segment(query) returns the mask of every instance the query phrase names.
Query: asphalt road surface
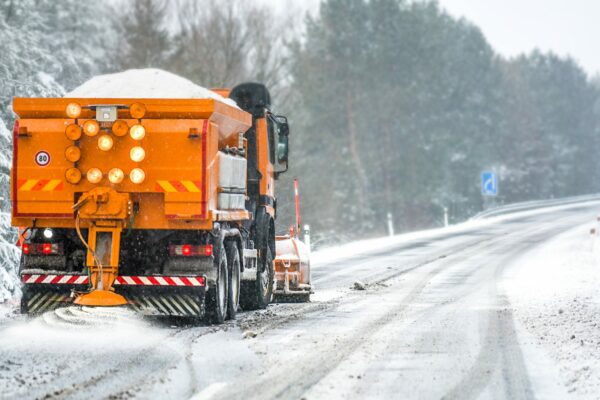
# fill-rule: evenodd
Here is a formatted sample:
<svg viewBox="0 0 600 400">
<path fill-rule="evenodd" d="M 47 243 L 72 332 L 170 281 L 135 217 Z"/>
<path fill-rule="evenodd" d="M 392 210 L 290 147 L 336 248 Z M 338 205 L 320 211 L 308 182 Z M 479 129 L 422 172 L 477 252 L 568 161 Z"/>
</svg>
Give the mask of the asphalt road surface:
<svg viewBox="0 0 600 400">
<path fill-rule="evenodd" d="M 218 326 L 189 327 L 171 322 L 141 319 L 127 309 L 94 309 L 74 307 L 51 312 L 32 319 L 16 316 L 0 321 L 0 398 L 14 399 L 52 398 L 85 399 L 91 398 L 298 399 L 374 398 L 389 399 L 521 399 L 536 398 L 537 372 L 528 368 L 518 337 L 510 301 L 506 294 L 502 277 L 515 261 L 562 232 L 595 220 L 599 203 L 512 217 L 407 241 L 336 261 L 312 265 L 316 293 L 309 304 L 274 304 L 266 310 L 240 313 L 237 320 Z M 353 288 L 356 281 L 362 282 L 363 291 Z"/>
</svg>

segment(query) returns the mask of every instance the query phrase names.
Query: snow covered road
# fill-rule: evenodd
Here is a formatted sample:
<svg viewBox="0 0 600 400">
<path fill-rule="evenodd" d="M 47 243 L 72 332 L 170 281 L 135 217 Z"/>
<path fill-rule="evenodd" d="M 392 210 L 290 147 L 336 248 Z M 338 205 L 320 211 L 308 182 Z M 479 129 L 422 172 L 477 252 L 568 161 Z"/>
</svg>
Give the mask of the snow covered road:
<svg viewBox="0 0 600 400">
<path fill-rule="evenodd" d="M 600 284 L 600 239 L 589 234 L 600 208 L 600 203 L 589 203 L 479 221 L 451 228 L 359 243 L 315 254 L 313 271 L 316 293 L 311 304 L 274 304 L 266 310 L 239 314 L 238 320 L 219 327 L 172 326 L 170 322 L 141 320 L 127 310 L 65 309 L 30 320 L 15 315 L 0 322 L 0 398 L 242 398 L 254 399 L 386 398 L 419 399 L 532 398 L 600 398 Z"/>
</svg>

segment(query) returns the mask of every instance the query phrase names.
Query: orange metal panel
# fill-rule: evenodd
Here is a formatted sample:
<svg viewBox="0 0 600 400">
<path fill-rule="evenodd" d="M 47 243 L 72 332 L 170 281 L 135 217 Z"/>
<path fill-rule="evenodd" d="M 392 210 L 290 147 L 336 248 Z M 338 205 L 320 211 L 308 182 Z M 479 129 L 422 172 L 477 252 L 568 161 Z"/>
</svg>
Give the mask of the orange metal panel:
<svg viewBox="0 0 600 400">
<path fill-rule="evenodd" d="M 274 172 L 274 168 L 269 159 L 269 146 L 267 126 L 266 118 L 257 119 L 256 136 L 258 152 L 258 166 L 262 176 L 260 184 L 260 194 L 265 196 L 274 197 L 275 189 L 275 181 L 273 176 Z"/>
<path fill-rule="evenodd" d="M 172 218 L 166 215 L 165 210 L 165 204 L 163 194 L 159 193 L 147 193 L 143 194 L 132 194 L 132 201 L 139 204 L 140 209 L 134 220 L 133 227 L 137 229 L 192 230 L 208 230 L 212 229 L 212 224 L 216 217 L 209 212 L 207 219 L 201 219 L 189 220 Z M 74 217 L 72 214 L 69 218 L 60 218 L 54 219 L 36 217 L 35 222 L 36 227 L 75 228 Z M 12 222 L 14 226 L 32 226 L 34 219 L 29 217 L 13 217 Z M 81 227 L 87 228 L 87 222 L 82 220 Z"/>
<path fill-rule="evenodd" d="M 216 135 L 209 135 L 207 139 L 207 161 L 208 165 L 207 170 L 207 208 L 210 210 L 216 210 L 217 208 L 218 184 L 219 180 L 219 169 L 218 156 L 219 142 Z M 214 132 L 219 128 L 214 124 L 212 122 L 209 126 L 209 132 Z"/>
<path fill-rule="evenodd" d="M 165 193 L 164 197 L 167 207 L 171 203 L 178 203 L 176 212 L 167 209 L 166 213 L 206 217 L 204 154 L 203 147 L 206 137 L 195 139 L 188 138 L 190 127 L 202 127 L 204 120 L 145 120 L 144 125 L 147 131 L 146 137 L 139 143 L 127 136 L 120 138 L 114 137 L 114 147 L 108 152 L 97 149 L 97 137 L 82 136 L 79 145 L 82 150 L 82 158 L 76 165 L 84 174 L 91 168 L 99 168 L 106 174 L 112 168 L 121 168 L 126 174 L 135 167 L 141 167 L 146 173 L 145 183 L 137 185 L 132 183 L 126 178 L 121 184 L 111 185 L 106 177 L 97 185 L 89 183 L 84 177 L 80 183 L 74 185 L 64 182 L 65 170 L 75 165 L 64 158 L 64 150 L 73 143 L 64 136 L 64 128 L 72 120 L 20 120 L 20 125 L 28 128 L 29 136 L 16 138 L 19 149 L 16 160 L 16 180 L 14 184 L 15 216 L 34 216 L 39 218 L 46 217 L 72 215 L 72 207 L 76 193 L 86 192 L 99 185 L 112 187 L 121 192 L 138 193 L 157 192 L 157 181 L 170 181 L 175 175 L 182 182 L 181 187 L 185 188 L 191 182 L 195 190 L 178 190 L 174 193 Z M 129 159 L 129 150 L 136 145 L 140 145 L 146 149 L 146 159 L 137 164 Z M 50 161 L 46 166 L 40 166 L 35 162 L 37 154 L 42 151 L 48 154 Z"/>
<path fill-rule="evenodd" d="M 213 89 L 209 89 L 225 98 L 229 98 L 229 93 L 230 95 L 231 90 L 226 88 L 211 88 Z"/>
<path fill-rule="evenodd" d="M 130 193 L 133 202 L 139 204 L 139 212 L 135 219 L 134 227 L 141 229 L 212 229 L 212 219 L 218 218 L 209 211 L 216 210 L 217 199 L 218 171 L 217 153 L 220 147 L 224 147 L 226 142 L 231 142 L 251 126 L 251 116 L 238 109 L 214 100 L 116 99 L 15 99 L 14 109 L 22 117 L 19 121 L 21 131 L 28 134 L 14 137 L 15 154 L 11 190 L 13 202 L 13 224 L 31 226 L 34 219 L 37 226 L 73 227 L 73 204 L 79 195 L 99 186 L 111 187 L 119 192 Z M 90 110 L 84 110 L 83 117 L 76 120 L 65 118 L 66 105 L 75 101 L 84 107 L 94 104 L 123 104 L 128 106 L 135 102 L 143 103 L 148 111 L 143 120 L 129 119 L 128 110 L 119 110 L 119 116 L 129 127 L 139 122 L 146 128 L 146 136 L 140 141 L 135 141 L 128 135 L 118 137 L 110 132 L 110 126 L 103 126 L 103 133 L 110 135 L 115 145 L 108 152 L 98 149 L 98 135 L 91 137 L 84 135 L 75 143 L 65 136 L 66 126 L 75 123 L 82 125 L 86 118 L 95 117 Z M 68 183 L 65 179 L 66 169 L 76 166 L 84 176 L 78 184 Z M 86 181 L 85 174 L 90 168 L 99 168 L 104 174 L 103 180 L 96 185 Z M 133 184 L 126 175 L 134 168 L 143 168 L 146 176 L 143 184 Z M 126 176 L 120 184 L 111 184 L 106 177 L 111 168 L 121 168 Z M 81 149 L 81 159 L 74 164 L 65 158 L 65 150 L 74 144 Z M 137 164 L 130 159 L 129 152 L 133 146 L 140 146 L 146 150 L 146 158 Z M 42 165 L 35 159 L 44 161 Z"/>
<path fill-rule="evenodd" d="M 13 102 L 13 110 L 21 118 L 66 118 L 66 106 L 74 102 L 83 107 L 81 118 L 85 119 L 94 118 L 96 112 L 85 108 L 91 105 L 122 105 L 128 107 L 135 103 L 143 103 L 147 110 L 144 119 L 210 119 L 224 126 L 220 127 L 226 137 L 231 133 L 244 132 L 252 125 L 251 115 L 236 107 L 211 99 L 132 99 L 96 98 L 15 98 Z M 131 118 L 128 109 L 120 109 L 118 113 L 119 119 L 126 119 Z"/>
</svg>

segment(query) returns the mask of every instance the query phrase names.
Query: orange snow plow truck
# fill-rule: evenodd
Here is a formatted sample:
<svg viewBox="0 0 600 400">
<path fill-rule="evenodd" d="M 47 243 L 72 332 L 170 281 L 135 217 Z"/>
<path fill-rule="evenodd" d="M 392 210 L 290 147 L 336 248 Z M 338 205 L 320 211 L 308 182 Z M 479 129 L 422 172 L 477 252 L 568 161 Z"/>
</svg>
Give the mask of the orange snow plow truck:
<svg viewBox="0 0 600 400">
<path fill-rule="evenodd" d="M 218 93 L 235 101 L 239 107 L 212 99 L 16 98 L 12 107 L 18 116 L 14 128 L 14 151 L 11 185 L 14 226 L 22 227 L 22 254 L 20 272 L 23 285 L 22 313 L 40 313 L 63 305 L 112 306 L 128 304 L 142 314 L 190 317 L 218 323 L 235 316 L 239 304 L 245 309 L 265 308 L 271 301 L 274 289 L 275 223 L 276 210 L 275 181 L 287 169 L 289 128 L 286 117 L 272 113 L 269 91 L 262 84 L 248 83 Z"/>
</svg>

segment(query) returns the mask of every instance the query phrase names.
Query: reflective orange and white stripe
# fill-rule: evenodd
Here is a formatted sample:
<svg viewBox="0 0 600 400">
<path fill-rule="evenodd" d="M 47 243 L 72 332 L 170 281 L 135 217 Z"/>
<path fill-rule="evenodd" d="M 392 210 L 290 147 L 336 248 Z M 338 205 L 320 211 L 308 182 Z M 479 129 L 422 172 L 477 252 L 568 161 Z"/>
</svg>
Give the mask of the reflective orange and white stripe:
<svg viewBox="0 0 600 400">
<path fill-rule="evenodd" d="M 156 190 L 161 192 L 172 193 L 201 193 L 201 181 L 182 180 L 178 181 L 168 180 L 160 180 L 156 182 Z"/>
<path fill-rule="evenodd" d="M 22 274 L 22 282 L 28 284 L 86 284 L 90 281 L 87 275 L 62 275 L 30 274 Z"/>
<path fill-rule="evenodd" d="M 115 281 L 115 285 L 129 285 L 152 286 L 205 286 L 205 280 L 203 276 L 198 277 L 154 276 L 118 276 Z"/>
<path fill-rule="evenodd" d="M 45 192 L 56 191 L 62 191 L 64 188 L 64 182 L 59 179 L 24 179 L 18 181 L 18 191 L 41 191 Z"/>
<path fill-rule="evenodd" d="M 169 286 L 196 287 L 205 286 L 205 276 L 118 276 L 113 285 L 153 286 Z M 22 282 L 26 284 L 61 284 L 82 285 L 90 283 L 87 275 L 62 275 L 40 274 L 22 274 Z"/>
</svg>

